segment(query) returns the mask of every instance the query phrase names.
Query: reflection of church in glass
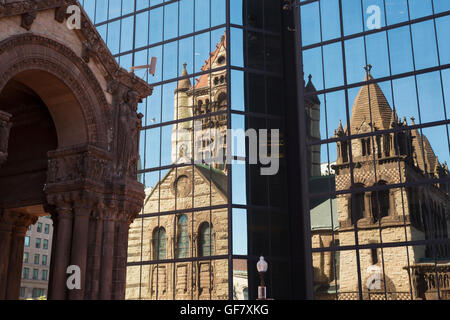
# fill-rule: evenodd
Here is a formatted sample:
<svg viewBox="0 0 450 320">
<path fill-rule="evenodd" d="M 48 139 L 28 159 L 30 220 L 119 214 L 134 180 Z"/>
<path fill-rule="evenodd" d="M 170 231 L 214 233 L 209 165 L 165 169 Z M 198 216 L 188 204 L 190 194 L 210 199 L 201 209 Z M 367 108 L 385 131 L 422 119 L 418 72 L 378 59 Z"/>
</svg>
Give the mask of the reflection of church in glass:
<svg viewBox="0 0 450 320">
<path fill-rule="evenodd" d="M 359 245 L 368 245 L 378 243 L 393 243 L 430 239 L 448 239 L 450 228 L 448 186 L 444 184 L 424 185 L 358 193 L 358 188 L 364 188 L 418 181 L 429 178 L 443 178 L 448 176 L 448 165 L 440 163 L 427 138 L 416 129 L 407 129 L 407 119 L 400 120 L 389 104 L 380 87 L 375 83 L 361 88 L 354 102 L 349 126 L 344 127 L 340 123 L 335 136 L 342 139 L 349 134 L 363 136 L 351 141 L 343 139 L 337 143 L 337 160 L 333 168 L 335 172 L 334 180 L 336 192 L 351 189 L 357 193 L 338 195 L 337 199 L 327 200 L 312 206 L 311 213 L 313 247 L 328 247 L 334 244 L 342 246 L 356 245 L 354 229 L 357 224 Z M 441 292 L 441 298 L 450 299 L 450 249 L 448 245 L 438 244 L 434 246 L 389 247 L 382 249 L 370 248 L 359 251 L 359 258 L 364 299 L 385 299 L 385 290 L 389 299 L 411 299 L 410 286 L 414 298 L 437 299 L 437 286 Z M 339 299 L 358 299 L 357 257 L 355 251 L 349 250 L 334 253 L 314 253 L 313 257 L 316 298 L 335 299 L 337 288 Z M 364 136 L 364 134 L 395 128 L 399 130 L 397 136 L 393 133 L 383 133 L 373 136 Z M 365 81 L 373 80 L 368 66 Z M 353 170 L 354 188 L 350 188 L 352 184 L 351 170 Z M 438 259 L 436 271 L 433 256 Z M 354 163 L 349 161 L 350 153 Z M 381 279 L 375 286 L 375 279 Z M 338 288 L 334 287 L 337 278 Z"/>
<path fill-rule="evenodd" d="M 129 239 L 128 262 L 184 259 L 196 257 L 201 258 L 194 262 L 184 262 L 151 264 L 141 267 L 127 267 L 127 299 L 199 299 L 228 299 L 228 260 L 208 260 L 209 256 L 228 255 L 228 219 L 227 208 L 192 211 L 194 209 L 227 205 L 227 174 L 225 161 L 207 162 L 207 157 L 217 157 L 213 147 L 218 135 L 226 142 L 227 118 L 227 93 L 226 70 L 214 71 L 201 75 L 192 86 L 185 63 L 180 80 L 174 93 L 174 120 L 180 120 L 200 116 L 195 124 L 190 120 L 173 125 L 172 142 L 172 163 L 177 164 L 187 164 L 195 160 L 196 164 L 170 169 L 151 190 L 146 198 L 143 213 L 154 217 L 138 219 L 131 225 Z M 203 67 L 202 72 L 226 66 L 226 39 L 224 35 Z M 220 146 L 226 158 L 226 144 Z M 183 211 L 179 214 L 170 214 L 172 210 Z"/>
</svg>

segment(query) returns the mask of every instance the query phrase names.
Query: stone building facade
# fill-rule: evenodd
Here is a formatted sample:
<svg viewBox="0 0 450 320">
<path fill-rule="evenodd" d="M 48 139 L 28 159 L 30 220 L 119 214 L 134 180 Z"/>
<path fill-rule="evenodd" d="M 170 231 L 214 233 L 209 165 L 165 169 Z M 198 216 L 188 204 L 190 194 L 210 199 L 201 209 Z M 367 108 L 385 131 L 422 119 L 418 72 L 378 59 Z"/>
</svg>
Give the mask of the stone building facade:
<svg viewBox="0 0 450 320">
<path fill-rule="evenodd" d="M 145 196 L 143 185 L 137 182 L 137 171 L 139 136 L 142 115 L 137 113 L 137 104 L 152 93 L 152 86 L 120 67 L 77 0 L 7 0 L 0 3 L 0 299 L 19 299 L 25 236 L 29 226 L 36 223 L 39 217 L 51 215 L 54 225 L 54 230 L 49 278 L 49 299 L 123 299 L 125 294 L 126 250 L 129 225 L 140 210 Z M 69 290 L 66 285 L 67 269 L 71 265 L 80 266 L 81 289 Z M 79 9 L 79 27 L 69 29 L 69 5 L 76 5 Z"/>
<path fill-rule="evenodd" d="M 172 164 L 188 164 L 195 160 L 196 164 L 170 169 L 149 193 L 144 203 L 143 214 L 157 216 L 138 219 L 131 225 L 129 236 L 128 263 L 143 261 L 163 261 L 140 268 L 136 266 L 129 266 L 127 272 L 127 299 L 174 299 L 191 300 L 228 299 L 228 260 L 208 260 L 209 256 L 228 255 L 228 208 L 190 212 L 189 209 L 223 206 L 228 203 L 227 192 L 226 145 L 227 115 L 227 95 L 226 70 L 214 71 L 200 76 L 192 85 L 185 64 L 174 95 L 174 118 L 178 120 L 211 113 L 220 113 L 213 116 L 205 117 L 196 122 L 186 121 L 173 126 L 172 141 Z M 227 64 L 226 47 L 226 36 L 223 36 L 201 70 L 204 71 L 223 67 Z M 164 263 L 164 260 L 177 259 L 187 259 L 197 257 L 203 260 L 172 263 Z M 185 210 L 183 214 L 163 215 L 175 210 Z"/>
<path fill-rule="evenodd" d="M 403 188 L 384 188 L 383 186 L 419 181 L 431 178 L 439 179 L 448 176 L 447 163 L 441 164 L 435 154 L 428 139 L 416 129 L 409 129 L 406 119 L 401 120 L 390 106 L 380 87 L 375 82 L 362 87 L 356 97 L 352 110 L 350 124 L 344 128 L 341 122 L 335 133 L 337 138 L 345 138 L 351 128 L 351 135 L 362 135 L 359 139 L 348 140 L 344 139 L 337 142 L 337 163 L 332 166 L 335 172 L 334 181 L 336 191 L 352 190 L 352 193 L 339 194 L 332 202 L 334 206 L 333 219 L 337 220 L 333 235 L 330 222 L 320 230 L 312 230 L 313 247 L 329 247 L 334 240 L 334 246 L 355 246 L 355 229 L 357 225 L 358 245 L 362 245 L 436 239 L 448 239 L 450 232 L 449 197 L 447 184 L 420 185 Z M 448 298 L 449 284 L 448 266 L 450 259 L 450 246 L 439 244 L 435 246 L 396 246 L 384 248 L 382 254 L 380 248 L 359 249 L 359 258 L 363 295 L 363 299 L 385 299 L 385 291 L 388 299 L 411 299 L 410 288 L 414 299 L 436 299 L 438 285 L 443 299 Z M 358 299 L 357 255 L 354 249 L 334 252 L 313 253 L 313 261 L 315 273 L 316 297 L 323 299 Z M 429 260 L 438 259 L 437 274 L 430 274 Z M 325 290 L 338 283 L 338 294 Z M 374 80 L 370 73 L 370 65 L 366 70 L 366 81 Z M 358 188 L 374 187 L 373 191 L 359 193 Z M 313 207 L 310 215 L 320 214 L 319 206 Z M 376 133 L 398 128 L 398 133 Z M 329 217 L 332 210 L 328 209 L 320 211 Z M 373 279 L 380 279 L 379 285 L 373 286 Z M 352 174 L 355 188 L 351 188 Z M 376 134 L 364 136 L 372 131 Z M 413 117 L 411 126 L 415 125 Z"/>
</svg>

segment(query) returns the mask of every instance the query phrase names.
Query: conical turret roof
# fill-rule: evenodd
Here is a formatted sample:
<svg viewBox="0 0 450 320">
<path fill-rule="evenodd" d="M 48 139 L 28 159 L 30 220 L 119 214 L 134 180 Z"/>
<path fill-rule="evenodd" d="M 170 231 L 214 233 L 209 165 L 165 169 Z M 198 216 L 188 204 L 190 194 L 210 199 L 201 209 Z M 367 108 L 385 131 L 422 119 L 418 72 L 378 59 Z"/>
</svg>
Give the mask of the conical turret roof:
<svg viewBox="0 0 450 320">
<path fill-rule="evenodd" d="M 191 86 L 190 78 L 188 77 L 187 78 L 179 80 L 178 83 L 176 91 L 181 90 L 188 90 L 192 87 Z M 182 77 L 188 76 L 187 67 L 187 64 L 186 61 L 183 65 L 183 69 L 181 74 L 181 78 Z"/>
<path fill-rule="evenodd" d="M 379 130 L 385 130 L 390 128 L 393 121 L 393 112 L 383 92 L 377 83 L 374 83 L 362 86 L 354 102 L 351 119 L 351 126 L 352 134 L 357 133 L 362 123 L 366 122 L 367 124 L 371 123 Z M 369 81 L 374 79 L 370 73 L 371 66 L 370 65 L 366 67 L 366 74 L 365 81 Z"/>
</svg>

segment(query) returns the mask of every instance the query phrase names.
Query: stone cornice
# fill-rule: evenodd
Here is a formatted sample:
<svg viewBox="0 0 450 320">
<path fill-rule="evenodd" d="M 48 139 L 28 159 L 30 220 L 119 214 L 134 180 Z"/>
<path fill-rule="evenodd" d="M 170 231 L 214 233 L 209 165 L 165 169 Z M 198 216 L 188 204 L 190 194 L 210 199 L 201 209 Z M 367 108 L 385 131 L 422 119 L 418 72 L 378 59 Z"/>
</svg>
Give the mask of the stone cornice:
<svg viewBox="0 0 450 320">
<path fill-rule="evenodd" d="M 82 38 L 83 46 L 83 58 L 86 62 L 91 57 L 95 57 L 98 63 L 102 65 L 107 73 L 106 80 L 110 83 L 112 82 L 121 83 L 127 87 L 139 93 L 142 99 L 152 94 L 153 87 L 140 78 L 120 67 L 112 55 L 105 43 L 88 17 L 82 6 L 75 0 L 42 0 L 38 1 L 34 0 L 6 0 L 6 3 L 0 2 L 0 19 L 6 17 L 28 14 L 51 9 L 55 9 L 55 20 L 62 22 L 61 18 L 60 9 L 70 5 L 76 5 L 80 7 L 81 11 L 81 30 L 72 30 Z"/>
</svg>

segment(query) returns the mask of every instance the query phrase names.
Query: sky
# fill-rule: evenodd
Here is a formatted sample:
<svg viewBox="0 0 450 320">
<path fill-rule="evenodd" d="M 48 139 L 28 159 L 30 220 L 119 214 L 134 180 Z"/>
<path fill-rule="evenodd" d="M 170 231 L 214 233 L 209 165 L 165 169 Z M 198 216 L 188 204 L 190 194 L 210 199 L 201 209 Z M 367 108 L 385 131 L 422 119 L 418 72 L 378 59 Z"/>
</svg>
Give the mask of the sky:
<svg viewBox="0 0 450 320">
<path fill-rule="evenodd" d="M 450 63 L 450 44 L 447 33 L 450 28 L 450 15 L 436 19 L 437 45 L 433 20 L 417 23 L 410 26 L 398 27 L 387 32 L 380 32 L 364 37 L 358 37 L 345 40 L 345 50 L 346 66 L 343 65 L 342 43 L 335 43 L 309 49 L 303 51 L 303 59 L 305 78 L 310 74 L 317 90 L 329 89 L 344 85 L 344 68 L 346 72 L 348 85 L 364 81 L 365 73 L 363 67 L 370 63 L 373 67 L 370 74 L 376 79 L 408 72 L 428 68 Z M 395 107 L 397 113 L 400 118 L 406 117 L 410 124 L 413 116 L 416 124 L 438 121 L 449 117 L 450 95 L 450 72 L 445 69 L 442 73 L 442 87 L 440 72 L 433 72 L 417 76 L 417 87 L 413 76 L 379 84 L 391 107 Z M 406 0 L 386 0 L 386 15 L 382 0 L 343 0 L 344 37 L 368 30 L 367 21 L 372 14 L 365 11 L 372 5 L 377 5 L 381 10 L 380 27 L 400 23 L 408 20 L 408 9 Z M 317 2 L 302 7 L 302 42 L 304 46 L 313 45 L 321 40 L 326 41 L 340 36 L 338 0 L 321 1 L 320 10 Z M 321 101 L 321 139 L 332 138 L 340 120 L 346 126 L 346 103 L 344 90 L 318 96 Z M 428 137 L 440 162 L 449 161 L 449 144 L 446 126 L 424 129 L 423 133 Z M 432 0 L 409 0 L 411 20 L 432 14 Z M 322 147 L 322 162 L 334 162 L 336 158 L 336 145 L 329 146 L 331 156 L 327 157 L 326 146 Z M 450 1 L 435 0 L 433 4 L 436 14 L 450 9 Z M 350 112 L 360 87 L 348 90 Z M 362 1 L 364 10 L 361 9 Z"/>
</svg>

